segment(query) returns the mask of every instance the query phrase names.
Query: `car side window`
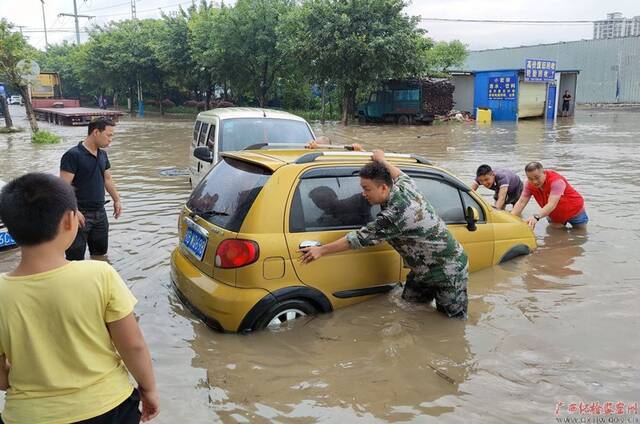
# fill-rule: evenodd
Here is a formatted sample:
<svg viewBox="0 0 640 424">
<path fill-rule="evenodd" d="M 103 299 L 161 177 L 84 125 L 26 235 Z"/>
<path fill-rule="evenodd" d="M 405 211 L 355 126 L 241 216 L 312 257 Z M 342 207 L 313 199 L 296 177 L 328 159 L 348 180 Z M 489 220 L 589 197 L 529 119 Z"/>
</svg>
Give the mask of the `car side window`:
<svg viewBox="0 0 640 424">
<path fill-rule="evenodd" d="M 461 223 L 466 223 L 463 206 L 459 190 L 443 181 L 430 178 L 413 177 L 418 189 L 425 198 L 434 208 L 443 221 L 448 224 Z"/>
<path fill-rule="evenodd" d="M 348 176 L 301 179 L 295 191 L 291 207 L 290 222 L 290 232 L 328 231 L 333 230 L 345 230 L 359 228 L 372 220 L 380 210 L 379 206 L 371 206 L 362 195 L 359 176 Z"/>
<path fill-rule="evenodd" d="M 469 205 L 477 210 L 479 214 L 479 218 L 478 223 L 485 223 L 486 219 L 484 211 L 480 204 L 467 192 L 461 192 L 465 211 Z"/>
<path fill-rule="evenodd" d="M 198 140 L 198 146 L 204 146 L 205 144 L 207 132 L 209 128 L 209 124 L 203 122 L 201 126 L 199 135 Z"/>
</svg>

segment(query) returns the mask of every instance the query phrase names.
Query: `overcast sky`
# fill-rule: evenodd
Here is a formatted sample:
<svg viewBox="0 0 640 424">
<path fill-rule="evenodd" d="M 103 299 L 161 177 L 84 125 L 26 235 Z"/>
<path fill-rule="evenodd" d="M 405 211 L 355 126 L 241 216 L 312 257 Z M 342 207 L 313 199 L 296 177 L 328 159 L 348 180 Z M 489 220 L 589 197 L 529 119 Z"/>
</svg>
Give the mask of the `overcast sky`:
<svg viewBox="0 0 640 424">
<path fill-rule="evenodd" d="M 415 0 L 406 9 L 408 14 L 421 16 L 425 18 L 513 20 L 589 20 L 604 19 L 607 12 L 620 12 L 627 17 L 640 15 L 640 0 L 583 0 L 577 1 L 541 0 Z M 461 40 L 473 50 L 566 41 L 592 38 L 593 24 L 508 24 L 423 21 L 421 25 L 433 39 L 449 41 L 455 39 Z M 0 15 L 16 25 L 22 25 L 24 33 L 35 47 L 45 48 L 41 0 L 0 0 Z M 77 0 L 78 13 L 96 17 L 89 20 L 80 17 L 81 32 L 88 22 L 102 24 L 112 20 L 119 20 L 131 18 L 130 0 Z M 60 17 L 59 13 L 73 13 L 73 0 L 44 0 L 49 43 L 58 43 L 64 40 L 75 41 L 74 20 L 70 17 Z M 170 0 L 137 0 L 138 18 L 160 17 L 160 10 L 175 11 L 180 5 L 188 6 L 192 1 Z M 81 34 L 81 40 L 86 39 L 86 34 Z"/>
</svg>

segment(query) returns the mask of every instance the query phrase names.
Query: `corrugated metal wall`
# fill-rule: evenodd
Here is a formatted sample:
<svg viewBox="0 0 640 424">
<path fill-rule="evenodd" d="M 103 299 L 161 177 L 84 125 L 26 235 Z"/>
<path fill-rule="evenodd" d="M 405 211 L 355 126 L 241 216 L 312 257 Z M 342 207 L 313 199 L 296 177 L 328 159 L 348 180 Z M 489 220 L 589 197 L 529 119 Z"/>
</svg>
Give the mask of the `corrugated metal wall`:
<svg viewBox="0 0 640 424">
<path fill-rule="evenodd" d="M 471 52 L 463 69 L 469 71 L 523 68 L 527 58 L 536 58 L 556 60 L 558 70 L 579 70 L 575 102 L 580 103 L 640 103 L 640 36 L 623 38 L 595 40 L 586 40 L 524 47 L 477 51 Z"/>
</svg>

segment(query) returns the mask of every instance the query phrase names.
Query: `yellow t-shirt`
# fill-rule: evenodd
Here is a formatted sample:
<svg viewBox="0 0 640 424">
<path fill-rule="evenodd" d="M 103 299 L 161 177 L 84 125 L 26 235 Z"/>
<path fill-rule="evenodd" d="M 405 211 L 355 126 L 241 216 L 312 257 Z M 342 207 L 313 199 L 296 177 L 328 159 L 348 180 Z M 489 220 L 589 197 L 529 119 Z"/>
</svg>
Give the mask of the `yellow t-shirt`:
<svg viewBox="0 0 640 424">
<path fill-rule="evenodd" d="M 53 424 L 80 421 L 100 415 L 116 407 L 130 395 L 133 389 L 129 380 L 128 373 L 111 340 L 106 324 L 123 318 L 132 312 L 136 300 L 115 270 L 108 263 L 97 261 L 76 261 L 47 272 L 21 277 L 0 276 L 0 354 L 4 353 L 11 364 L 8 389 L 2 419 L 6 424 L 21 423 Z"/>
</svg>

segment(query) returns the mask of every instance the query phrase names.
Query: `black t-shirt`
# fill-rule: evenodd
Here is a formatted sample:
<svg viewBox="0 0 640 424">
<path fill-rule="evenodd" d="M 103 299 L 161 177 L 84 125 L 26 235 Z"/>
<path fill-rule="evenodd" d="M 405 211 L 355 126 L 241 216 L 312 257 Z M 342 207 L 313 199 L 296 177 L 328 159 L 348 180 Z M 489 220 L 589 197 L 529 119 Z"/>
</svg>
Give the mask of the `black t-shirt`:
<svg viewBox="0 0 640 424">
<path fill-rule="evenodd" d="M 97 152 L 97 156 L 95 156 L 80 143 L 69 150 L 61 157 L 60 170 L 75 174 L 71 184 L 74 186 L 78 203 L 79 210 L 95 211 L 104 208 L 105 197 L 104 172 L 110 168 L 110 163 L 106 152 L 100 149 Z"/>
</svg>

